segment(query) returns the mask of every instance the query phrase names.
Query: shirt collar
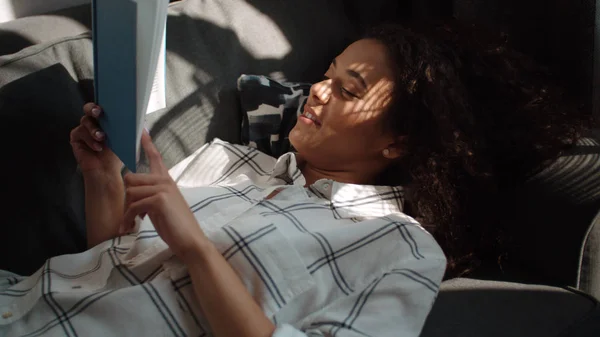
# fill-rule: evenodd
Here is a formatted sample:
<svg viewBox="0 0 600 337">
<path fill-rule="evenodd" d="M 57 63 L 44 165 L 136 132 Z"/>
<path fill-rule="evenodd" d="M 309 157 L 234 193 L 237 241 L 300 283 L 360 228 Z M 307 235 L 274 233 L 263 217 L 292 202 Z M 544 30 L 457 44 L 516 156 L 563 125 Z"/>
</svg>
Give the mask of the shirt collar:
<svg viewBox="0 0 600 337">
<path fill-rule="evenodd" d="M 370 217 L 379 217 L 403 211 L 404 197 L 404 191 L 401 187 L 366 185 L 350 184 L 337 182 L 329 179 L 321 179 L 308 187 L 309 191 L 322 198 L 330 201 L 332 209 L 336 215 L 341 218 Z M 306 186 L 306 180 L 298 167 L 298 163 L 294 153 L 287 153 L 278 158 L 271 177 L 279 179 L 291 185 L 302 186 Z"/>
</svg>

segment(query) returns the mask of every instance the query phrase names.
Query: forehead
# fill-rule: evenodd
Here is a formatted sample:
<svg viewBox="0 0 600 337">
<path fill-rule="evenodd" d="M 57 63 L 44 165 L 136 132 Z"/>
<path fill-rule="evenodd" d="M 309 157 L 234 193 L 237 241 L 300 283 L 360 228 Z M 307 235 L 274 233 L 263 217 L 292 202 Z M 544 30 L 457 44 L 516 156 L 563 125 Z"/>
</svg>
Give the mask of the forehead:
<svg viewBox="0 0 600 337">
<path fill-rule="evenodd" d="M 370 88 L 382 80 L 391 80 L 393 77 L 393 72 L 387 52 L 386 48 L 381 42 L 370 39 L 361 39 L 348 46 L 336 59 L 337 66 L 344 70 L 349 69 L 358 72 L 365 80 Z"/>
</svg>

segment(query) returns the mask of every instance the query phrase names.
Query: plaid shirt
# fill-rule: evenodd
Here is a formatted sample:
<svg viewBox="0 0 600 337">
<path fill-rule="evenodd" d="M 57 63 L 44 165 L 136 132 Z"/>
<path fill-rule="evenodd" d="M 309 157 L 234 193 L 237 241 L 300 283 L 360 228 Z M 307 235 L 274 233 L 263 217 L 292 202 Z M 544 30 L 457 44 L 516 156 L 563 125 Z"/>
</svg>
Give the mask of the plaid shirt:
<svg viewBox="0 0 600 337">
<path fill-rule="evenodd" d="M 398 188 L 344 184 L 322 179 L 307 188 L 292 152 L 275 159 L 254 149 L 214 140 L 169 171 L 177 182 L 203 230 L 235 270 L 264 312 L 278 326 L 273 336 L 418 336 L 436 296 L 445 268 L 445 257 L 434 239 L 414 220 L 402 213 L 402 190 Z M 185 266 L 173 256 L 146 217 L 134 233 L 105 242 L 83 253 L 51 258 L 34 274 L 0 291 L 0 336 L 210 336 L 211 332 L 198 304 Z"/>
</svg>

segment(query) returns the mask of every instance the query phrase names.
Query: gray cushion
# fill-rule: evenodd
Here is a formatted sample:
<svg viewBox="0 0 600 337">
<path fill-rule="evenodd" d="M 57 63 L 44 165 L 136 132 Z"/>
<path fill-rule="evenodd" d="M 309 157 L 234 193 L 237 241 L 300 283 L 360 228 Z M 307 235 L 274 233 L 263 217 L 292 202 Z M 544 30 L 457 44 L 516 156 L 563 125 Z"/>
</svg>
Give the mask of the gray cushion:
<svg viewBox="0 0 600 337">
<path fill-rule="evenodd" d="M 91 10 L 89 5 L 81 5 L 41 15 L 26 17 L 0 24 L 0 55 L 12 54 L 32 45 L 48 42 L 62 38 L 69 37 L 81 34 L 90 30 L 91 24 Z"/>
<path fill-rule="evenodd" d="M 482 281 L 471 279 L 454 279 L 443 283 L 439 295 L 425 324 L 421 337 L 467 337 L 471 336 L 502 337 L 508 336 L 515 337 L 592 336 L 592 332 L 597 333 L 596 326 L 589 324 L 599 318 L 598 303 L 593 299 L 584 295 L 564 289 L 552 287 L 488 281 Z M 579 334 L 570 334 L 577 329 Z"/>
<path fill-rule="evenodd" d="M 585 237 L 581 253 L 580 268 L 577 283 L 577 288 L 591 295 L 600 300 L 600 211 L 593 220 Z"/>
</svg>

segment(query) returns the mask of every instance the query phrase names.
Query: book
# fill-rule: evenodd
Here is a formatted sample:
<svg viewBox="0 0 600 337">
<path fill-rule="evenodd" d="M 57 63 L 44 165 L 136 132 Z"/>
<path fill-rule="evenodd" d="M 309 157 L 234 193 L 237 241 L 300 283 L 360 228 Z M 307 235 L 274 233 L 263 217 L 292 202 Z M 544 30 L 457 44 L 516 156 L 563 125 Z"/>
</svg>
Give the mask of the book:
<svg viewBox="0 0 600 337">
<path fill-rule="evenodd" d="M 166 24 L 168 0 L 92 0 L 92 27 L 95 101 L 103 110 L 103 114 L 99 120 L 100 126 L 106 134 L 106 144 L 121 160 L 131 172 L 135 172 L 139 156 L 141 135 L 144 127 L 144 118 L 146 114 L 165 107 L 165 70 Z"/>
</svg>

